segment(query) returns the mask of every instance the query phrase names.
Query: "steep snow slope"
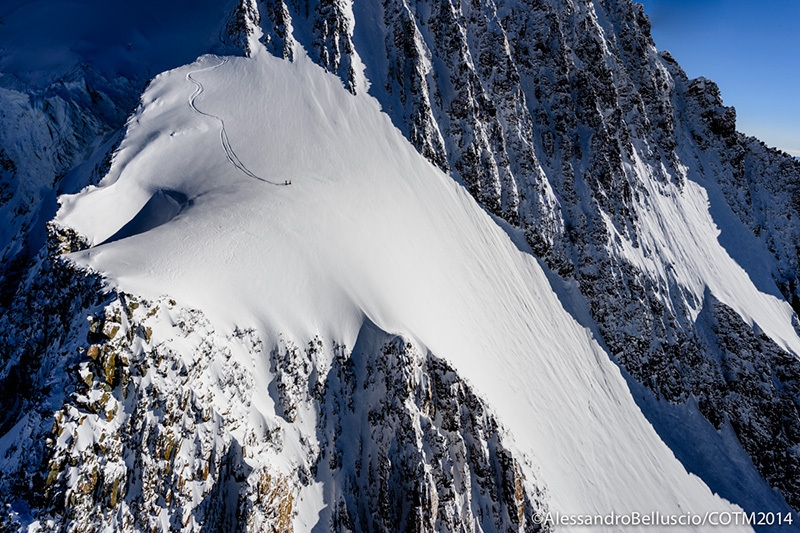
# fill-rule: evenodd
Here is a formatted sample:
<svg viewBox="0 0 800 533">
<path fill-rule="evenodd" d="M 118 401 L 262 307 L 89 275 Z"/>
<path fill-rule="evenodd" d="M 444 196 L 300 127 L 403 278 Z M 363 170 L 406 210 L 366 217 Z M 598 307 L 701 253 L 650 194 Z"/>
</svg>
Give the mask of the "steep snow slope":
<svg viewBox="0 0 800 533">
<path fill-rule="evenodd" d="M 63 198 L 57 222 L 86 236 L 93 246 L 70 258 L 102 273 L 123 290 L 155 300 L 164 293 L 206 314 L 213 323 L 227 331 L 253 326 L 269 346 L 280 336 L 303 341 L 316 335 L 352 346 L 367 319 L 384 331 L 401 334 L 452 364 L 497 413 L 520 449 L 537 464 L 553 510 L 577 513 L 648 511 L 679 513 L 731 509 L 694 476 L 687 474 L 639 411 L 620 372 L 591 334 L 567 313 L 535 258 L 521 251 L 463 189 L 416 154 L 371 98 L 352 95 L 301 55 L 291 64 L 262 53 L 251 59 L 206 56 L 194 64 L 157 76 L 145 94 L 105 180 L 77 195 Z M 781 329 L 788 318 L 782 307 L 762 298 L 764 311 L 784 319 L 775 321 L 776 334 L 788 344 L 799 342 Z M 307 494 L 298 517 L 315 517 L 319 499 Z M 268 391 L 271 375 L 253 371 L 252 391 Z M 139 216 L 139 222 L 121 238 L 111 238 Z"/>
</svg>

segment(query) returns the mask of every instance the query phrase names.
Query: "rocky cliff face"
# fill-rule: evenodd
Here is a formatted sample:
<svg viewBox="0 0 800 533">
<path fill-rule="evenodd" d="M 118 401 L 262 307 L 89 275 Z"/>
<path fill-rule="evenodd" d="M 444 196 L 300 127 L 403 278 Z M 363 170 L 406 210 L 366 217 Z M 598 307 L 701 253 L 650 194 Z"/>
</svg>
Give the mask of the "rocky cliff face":
<svg viewBox="0 0 800 533">
<path fill-rule="evenodd" d="M 703 292 L 690 290 L 660 254 L 640 219 L 661 197 L 678 198 L 691 180 L 720 193 L 724 203 L 755 238 L 757 248 L 741 254 L 769 253 L 769 274 L 785 299 L 798 309 L 797 189 L 800 184 L 800 163 L 735 131 L 735 109 L 723 105 L 717 85 L 706 79 L 689 80 L 669 54 L 656 51 L 642 7 L 627 0 L 506 0 L 397 2 L 388 0 L 366 6 L 357 2 L 302 2 L 265 0 L 263 27 L 268 49 L 288 58 L 301 45 L 317 63 L 340 76 L 347 89 L 372 93 L 420 153 L 462 182 L 486 209 L 523 230 L 533 251 L 557 272 L 578 282 L 607 346 L 625 368 L 660 397 L 679 403 L 695 395 L 705 416 L 717 426 L 729 419 L 762 475 L 797 509 L 800 505 L 800 493 L 794 481 L 800 462 L 798 433 L 798 357 L 769 342 L 722 304 L 704 302 Z M 727 368 L 755 358 L 760 370 L 731 373 Z M 737 392 L 742 388 L 764 392 L 760 399 Z M 711 316 L 712 327 L 697 316 Z"/>
</svg>

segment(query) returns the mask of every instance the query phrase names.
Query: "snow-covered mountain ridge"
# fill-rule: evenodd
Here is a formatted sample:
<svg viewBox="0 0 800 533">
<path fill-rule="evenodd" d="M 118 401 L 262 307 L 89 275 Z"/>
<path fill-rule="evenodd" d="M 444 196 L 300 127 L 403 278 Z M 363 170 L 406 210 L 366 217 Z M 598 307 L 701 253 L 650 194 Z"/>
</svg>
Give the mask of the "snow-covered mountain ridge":
<svg viewBox="0 0 800 533">
<path fill-rule="evenodd" d="M 320 527 L 372 529 L 374 524 L 357 525 L 361 514 L 393 524 L 391 516 L 368 513 L 367 485 L 383 480 L 389 492 L 379 509 L 418 509 L 418 527 L 506 529 L 505 523 L 531 529 L 539 491 L 559 510 L 654 508 L 666 513 L 693 506 L 727 509 L 699 480 L 686 474 L 637 409 L 619 372 L 587 332 L 565 312 L 537 262 L 518 248 L 460 187 L 431 167 L 402 140 L 371 99 L 351 96 L 305 59 L 291 64 L 262 54 L 250 59 L 212 57 L 154 79 L 103 183 L 76 196 L 63 198 L 58 223 L 78 229 L 90 247 L 69 256 L 108 277 L 115 287 L 140 295 L 156 305 L 110 305 L 87 321 L 76 315 L 80 335 L 66 335 L 85 350 L 61 346 L 75 360 L 78 386 L 60 385 L 70 404 L 56 421 L 97 411 L 98 425 L 88 438 L 100 440 L 105 422 L 134 423 L 140 418 L 161 417 L 157 404 L 140 406 L 125 398 L 127 387 L 147 399 L 147 382 L 157 377 L 163 356 L 187 358 L 165 366 L 165 378 L 209 365 L 196 379 L 223 381 L 221 395 L 234 403 L 211 404 L 215 426 L 231 439 L 217 444 L 223 457 L 252 430 L 256 443 L 269 438 L 281 418 L 291 423 L 278 459 L 258 452 L 254 456 L 272 465 L 271 478 L 287 477 L 295 495 L 293 521 L 300 530 L 321 519 Z M 199 529 L 206 521 L 202 503 L 215 487 L 224 490 L 225 463 L 208 470 L 213 481 L 181 498 L 167 496 L 172 487 L 136 481 L 151 475 L 135 458 L 143 453 L 164 459 L 153 466 L 160 480 L 174 467 L 166 436 L 145 451 L 130 443 L 103 464 L 103 483 L 92 482 L 95 462 L 78 434 L 50 461 L 53 480 L 64 488 L 49 501 L 57 528 L 64 518 L 89 528 L 101 514 L 110 527 L 136 527 L 147 519 Z M 425 460 L 398 457 L 359 475 L 358 450 L 369 441 L 346 436 L 366 431 L 380 445 L 384 426 L 400 435 L 385 442 L 389 450 L 406 442 L 392 413 L 403 413 L 417 396 Z M 447 388 L 429 386 L 460 379 L 415 347 L 448 354 L 458 374 L 467 376 L 514 436 L 517 459 L 497 447 L 494 422 L 482 422 L 480 401 L 468 397 L 448 407 Z M 142 212 L 161 189 L 187 199 L 174 219 L 119 240 L 108 239 Z M 437 454 L 426 426 L 455 444 L 477 440 L 457 436 L 477 424 L 484 444 L 442 463 L 444 484 L 436 481 Z M 504 511 L 502 492 L 491 488 L 483 501 L 482 479 L 514 477 L 518 467 L 530 484 L 521 494 L 521 515 Z M 275 359 L 244 354 L 224 368 L 237 328 L 254 331 Z M 212 321 L 200 329 L 188 311 L 161 318 L 167 334 L 146 316 L 165 305 L 162 293 L 203 311 Z M 241 500 L 262 474 L 252 461 L 242 460 L 234 492 Z M 219 122 L 207 115 L 221 117 L 239 159 L 261 179 L 252 178 L 227 158 Z M 183 478 L 189 480 L 208 458 L 187 446 Z M 335 422 L 347 412 L 326 403 L 325 387 L 334 401 L 353 405 L 354 418 Z M 418 495 L 405 504 L 409 491 L 398 486 L 400 479 L 415 479 Z M 257 505 L 237 523 L 242 527 L 271 508 Z M 315 452 L 330 448 L 334 458 L 313 470 Z M 405 332 L 410 344 L 395 344 L 382 331 Z M 115 511 L 130 496 L 132 523 Z M 413 381 L 401 387 L 381 383 L 405 374 Z M 203 85 L 203 96 L 189 106 L 196 89 L 189 75 Z M 247 141 L 246 130 L 264 124 L 257 140 Z M 561 422 L 565 417 L 576 421 L 583 438 Z M 113 353 L 123 375 L 107 371 Z M 172 329 L 195 335 L 187 346 Z M 587 478 L 610 489 L 594 491 L 585 483 Z M 461 416 L 478 422 L 452 424 L 446 420 Z M 230 332 L 220 340 L 209 330 L 219 327 Z M 368 464 L 381 455 L 379 448 L 363 457 Z M 106 434 L 141 435 L 126 427 Z M 177 425 L 202 438 L 187 420 Z M 31 420 L 27 417 L 14 429 L 21 434 Z M 229 102 L 253 102 L 239 111 Z M 128 365 L 134 386 L 124 385 Z M 229 516 L 240 504 L 217 511 Z M 351 428 L 342 438 L 336 424 Z M 456 480 L 451 498 L 446 479 Z M 135 369 L 140 360 L 153 370 Z M 58 519 L 60 500 L 67 513 Z M 394 363 L 398 371 L 379 370 Z"/>
<path fill-rule="evenodd" d="M 668 56 L 659 57 L 646 36 L 646 18 L 625 3 L 456 6 L 449 16 L 423 6 L 321 4 L 306 11 L 294 5 L 241 3 L 224 27 L 249 58 L 209 56 L 154 78 L 98 186 L 61 198 L 58 218 L 1 321 L 4 384 L 30 380 L 5 396 L 0 493 L 8 506 L 4 526 L 72 530 L 122 529 L 361 530 L 536 530 L 536 513 L 695 512 L 735 509 L 712 491 L 749 510 L 789 511 L 775 487 L 794 499 L 798 340 L 791 296 L 794 168 L 778 154 L 738 135 L 712 83 L 686 80 Z M 603 66 L 567 65 L 560 111 L 530 101 L 558 101 L 519 65 L 492 57 L 545 41 L 554 54 L 578 13 L 587 31 L 617 21 L 598 35 L 602 55 L 618 40 L 639 43 L 666 100 L 649 95 L 646 73 L 627 87 L 622 59 L 604 88 L 621 93 L 605 103 L 640 99 L 621 118 L 597 105 Z M 554 24 L 550 41 L 528 36 L 544 21 Z M 452 173 L 464 189 L 422 159 L 399 133 L 435 165 Z M 552 130 L 531 119 L 538 112 L 555 116 Z M 641 133 L 659 112 L 673 121 Z M 604 148 L 609 139 L 628 137 L 619 153 Z M 465 35 L 464 48 L 436 40 Z M 385 55 L 370 45 L 384 31 Z M 538 70 L 555 76 L 552 64 L 539 58 Z M 574 136 L 568 157 L 560 128 Z M 321 64 L 345 81 L 324 75 L 312 62 Z M 262 44 L 293 63 L 268 56 Z M 72 178 L 89 183 L 86 167 Z"/>
</svg>

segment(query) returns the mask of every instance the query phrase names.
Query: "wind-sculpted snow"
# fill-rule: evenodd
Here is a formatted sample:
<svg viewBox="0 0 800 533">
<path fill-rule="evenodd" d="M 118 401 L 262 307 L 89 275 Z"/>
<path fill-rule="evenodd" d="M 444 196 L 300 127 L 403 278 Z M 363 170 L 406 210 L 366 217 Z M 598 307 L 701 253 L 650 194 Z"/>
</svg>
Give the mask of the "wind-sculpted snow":
<svg viewBox="0 0 800 533">
<path fill-rule="evenodd" d="M 178 192 L 166 190 L 167 191 L 158 191 L 153 195 L 136 215 L 105 242 L 111 242 L 133 236 L 148 231 L 168 222 L 177 216 L 188 203 L 186 196 Z"/>
</svg>

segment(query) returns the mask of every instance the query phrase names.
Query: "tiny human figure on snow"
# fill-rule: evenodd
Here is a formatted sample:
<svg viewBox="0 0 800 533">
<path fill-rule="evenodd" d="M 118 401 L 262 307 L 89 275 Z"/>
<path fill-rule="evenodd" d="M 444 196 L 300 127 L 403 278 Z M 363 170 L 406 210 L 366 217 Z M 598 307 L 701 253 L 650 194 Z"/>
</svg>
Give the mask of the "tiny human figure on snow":
<svg viewBox="0 0 800 533">
<path fill-rule="evenodd" d="M 284 185 L 289 185 L 289 181 L 287 180 L 285 180 L 284 183 Z"/>
</svg>

